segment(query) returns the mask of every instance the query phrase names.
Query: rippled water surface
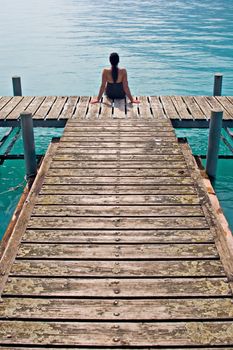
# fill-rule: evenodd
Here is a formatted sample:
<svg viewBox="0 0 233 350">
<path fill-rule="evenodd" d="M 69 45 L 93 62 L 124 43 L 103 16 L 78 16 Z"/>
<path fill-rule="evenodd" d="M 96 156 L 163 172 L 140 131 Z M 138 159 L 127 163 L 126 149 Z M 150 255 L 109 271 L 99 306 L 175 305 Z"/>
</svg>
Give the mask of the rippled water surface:
<svg viewBox="0 0 233 350">
<path fill-rule="evenodd" d="M 142 95 L 173 94 L 212 94 L 213 73 L 218 72 L 224 73 L 224 94 L 233 95 L 233 78 L 232 65 L 233 19 L 232 0 L 181 0 L 133 0 L 97 0 L 0 0 L 0 31 L 1 35 L 0 48 L 1 55 L 0 66 L 0 94 L 11 95 L 11 75 L 22 75 L 24 94 L 41 95 L 87 95 L 96 94 L 102 68 L 108 64 L 108 56 L 111 51 L 119 51 L 122 65 L 128 68 L 130 85 L 134 94 Z"/>
<path fill-rule="evenodd" d="M 127 67 L 132 93 L 136 95 L 203 95 L 212 95 L 213 73 L 220 72 L 224 74 L 223 95 L 233 95 L 233 19 L 232 0 L 192 0 L 147 0 L 116 0 L 103 1 L 89 0 L 0 0 L 0 95 L 12 95 L 11 76 L 21 75 L 24 95 L 92 95 L 97 94 L 100 81 L 101 71 L 108 63 L 109 52 L 116 51 L 120 53 L 121 65 Z M 23 161 L 7 161 L 0 168 L 0 236 L 2 235 L 22 191 L 22 185 L 13 191 L 2 193 L 23 183 L 24 170 Z M 216 189 L 227 216 L 233 228 L 233 170 L 232 161 L 220 160 Z M 190 129 L 180 131 L 191 143 L 195 154 L 206 152 L 207 136 L 206 130 L 196 132 Z M 55 131 L 37 130 L 37 152 L 44 150 Z M 17 143 L 12 151 L 22 152 L 21 144 Z M 229 154 L 227 148 L 222 144 L 221 152 Z M 47 140 L 42 132 L 48 133 Z"/>
</svg>

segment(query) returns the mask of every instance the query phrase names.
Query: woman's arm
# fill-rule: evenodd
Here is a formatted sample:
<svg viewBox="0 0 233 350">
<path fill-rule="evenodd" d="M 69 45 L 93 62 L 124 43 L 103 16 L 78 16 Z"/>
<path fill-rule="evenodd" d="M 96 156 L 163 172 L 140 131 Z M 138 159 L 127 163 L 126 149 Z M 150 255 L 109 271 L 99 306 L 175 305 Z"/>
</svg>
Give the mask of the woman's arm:
<svg viewBox="0 0 233 350">
<path fill-rule="evenodd" d="M 139 100 L 135 100 L 132 95 L 130 91 L 130 89 L 128 85 L 128 81 L 126 68 L 124 71 L 123 82 L 123 88 L 125 92 L 125 93 L 129 99 L 131 103 L 140 103 L 140 101 Z"/>
<path fill-rule="evenodd" d="M 104 69 L 102 73 L 102 80 L 101 84 L 97 98 L 97 99 L 92 100 L 91 103 L 96 103 L 100 102 L 100 101 L 105 90 L 106 84 L 107 83 L 106 70 Z"/>
</svg>

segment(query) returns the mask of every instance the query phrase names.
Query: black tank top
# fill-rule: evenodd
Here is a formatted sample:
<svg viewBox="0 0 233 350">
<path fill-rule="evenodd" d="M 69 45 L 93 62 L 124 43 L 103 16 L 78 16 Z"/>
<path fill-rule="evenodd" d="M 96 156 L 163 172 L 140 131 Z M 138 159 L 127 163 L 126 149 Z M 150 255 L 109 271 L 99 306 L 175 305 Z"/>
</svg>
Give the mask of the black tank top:
<svg viewBox="0 0 233 350">
<path fill-rule="evenodd" d="M 115 83 L 109 83 L 108 81 L 106 89 L 106 95 L 111 99 L 121 99 L 125 98 L 125 93 L 123 88 L 123 84 L 122 82 L 118 83 L 114 82 Z"/>
</svg>

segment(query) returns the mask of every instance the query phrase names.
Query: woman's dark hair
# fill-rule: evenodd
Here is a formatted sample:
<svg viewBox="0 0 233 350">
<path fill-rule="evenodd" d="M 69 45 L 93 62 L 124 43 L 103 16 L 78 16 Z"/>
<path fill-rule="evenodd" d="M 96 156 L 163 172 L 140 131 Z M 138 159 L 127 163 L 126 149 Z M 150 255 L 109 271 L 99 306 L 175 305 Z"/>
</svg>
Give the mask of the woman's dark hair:
<svg viewBox="0 0 233 350">
<path fill-rule="evenodd" d="M 117 68 L 119 61 L 119 56 L 118 54 L 114 52 L 115 53 L 111 53 L 109 59 L 112 66 L 112 77 L 114 82 L 116 82 L 118 78 L 118 66 Z"/>
</svg>

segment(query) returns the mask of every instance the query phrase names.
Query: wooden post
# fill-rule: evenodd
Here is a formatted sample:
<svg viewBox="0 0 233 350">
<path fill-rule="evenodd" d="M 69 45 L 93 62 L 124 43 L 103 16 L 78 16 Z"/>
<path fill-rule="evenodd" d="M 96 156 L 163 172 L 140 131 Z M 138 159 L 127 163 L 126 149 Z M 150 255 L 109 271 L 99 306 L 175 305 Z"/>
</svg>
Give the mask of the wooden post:
<svg viewBox="0 0 233 350">
<path fill-rule="evenodd" d="M 21 121 L 22 135 L 23 139 L 24 151 L 25 162 L 26 172 L 26 176 L 29 188 L 30 188 L 37 173 L 37 165 L 35 149 L 33 126 L 32 114 L 27 112 L 20 113 Z"/>
<path fill-rule="evenodd" d="M 16 96 L 22 96 L 21 80 L 22 79 L 18 76 L 14 76 L 13 78 L 12 76 L 13 90 L 13 95 Z"/>
<path fill-rule="evenodd" d="M 221 134 L 222 123 L 223 111 L 211 111 L 211 117 L 209 131 L 208 148 L 207 157 L 206 168 L 206 172 L 209 176 L 210 178 L 214 178 L 216 177 L 217 165 L 219 149 Z"/>
<path fill-rule="evenodd" d="M 219 73 L 217 73 L 216 75 L 215 73 L 214 80 L 214 85 L 213 92 L 213 96 L 221 96 L 222 92 L 222 83 L 223 75 Z"/>
</svg>

